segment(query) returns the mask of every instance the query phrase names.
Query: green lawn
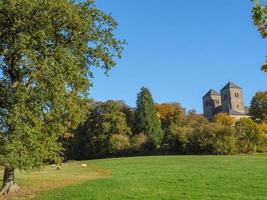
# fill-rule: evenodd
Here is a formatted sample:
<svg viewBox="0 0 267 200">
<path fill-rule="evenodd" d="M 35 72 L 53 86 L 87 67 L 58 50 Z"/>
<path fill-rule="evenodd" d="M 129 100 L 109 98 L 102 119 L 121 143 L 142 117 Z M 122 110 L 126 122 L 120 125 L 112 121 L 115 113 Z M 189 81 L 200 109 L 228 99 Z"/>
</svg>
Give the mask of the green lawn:
<svg viewBox="0 0 267 200">
<path fill-rule="evenodd" d="M 82 162 L 100 168 L 112 170 L 112 176 L 104 179 L 92 180 L 76 185 L 69 186 L 59 189 L 50 190 L 50 191 L 38 194 L 35 198 L 37 200 L 103 200 L 107 199 L 118 200 L 134 199 L 139 200 L 179 200 L 226 200 L 230 199 L 239 200 L 267 200 L 267 155 L 259 155 L 255 156 L 165 156 L 143 157 L 109 159 L 86 161 Z"/>
<path fill-rule="evenodd" d="M 30 173 L 23 173 L 19 171 L 15 171 L 16 180 L 20 188 L 20 193 L 15 195 L 9 196 L 0 196 L 0 199 L 7 199 L 5 198 L 11 199 L 18 198 L 18 196 L 28 196 L 23 199 L 28 199 L 33 196 L 38 192 L 45 191 L 52 189 L 65 187 L 69 185 L 73 185 L 86 182 L 86 181 L 106 178 L 111 176 L 111 170 L 104 170 L 89 164 L 87 168 L 82 168 L 80 164 L 84 162 L 70 162 L 63 165 L 59 171 L 56 167 L 47 166 L 39 171 L 34 172 Z M 3 175 L 3 169 L 1 169 L 0 172 L 1 182 Z"/>
</svg>

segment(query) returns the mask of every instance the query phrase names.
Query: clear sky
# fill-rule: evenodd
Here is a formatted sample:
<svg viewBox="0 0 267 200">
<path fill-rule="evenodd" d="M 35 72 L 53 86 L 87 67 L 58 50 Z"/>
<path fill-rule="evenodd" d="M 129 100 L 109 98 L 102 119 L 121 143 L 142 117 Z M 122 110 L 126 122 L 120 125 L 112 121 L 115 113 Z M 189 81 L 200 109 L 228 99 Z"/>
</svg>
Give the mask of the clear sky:
<svg viewBox="0 0 267 200">
<path fill-rule="evenodd" d="M 109 77 L 105 76 L 100 70 L 95 70 L 94 86 L 90 91 L 92 99 L 105 101 L 109 99 L 124 100 L 129 106 L 135 106 L 136 96 L 142 86 L 149 87 L 155 102 L 179 102 L 187 109 L 195 109 L 202 113 L 202 96 L 211 88 L 219 91 L 228 81 L 232 81 L 242 87 L 244 91 L 245 104 L 249 105 L 252 97 L 258 90 L 267 90 L 267 73 L 260 72 L 260 66 L 265 60 L 265 55 L 267 54 L 266 41 L 261 38 L 251 19 L 251 12 L 252 4 L 250 0 L 207 0 L 203 1 L 197 0 L 96 0 L 97 6 L 104 11 L 112 14 L 119 24 L 116 34 L 118 38 L 127 40 L 128 44 L 123 54 L 123 58 L 119 60 L 117 66 L 109 72 Z"/>
</svg>

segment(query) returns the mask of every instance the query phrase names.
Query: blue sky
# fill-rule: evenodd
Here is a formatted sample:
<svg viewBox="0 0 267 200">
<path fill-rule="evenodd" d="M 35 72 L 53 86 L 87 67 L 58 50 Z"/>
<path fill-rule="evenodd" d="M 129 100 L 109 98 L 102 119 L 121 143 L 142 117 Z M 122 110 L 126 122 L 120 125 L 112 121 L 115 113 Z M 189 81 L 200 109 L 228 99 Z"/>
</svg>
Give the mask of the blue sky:
<svg viewBox="0 0 267 200">
<path fill-rule="evenodd" d="M 92 98 L 103 101 L 109 99 L 124 100 L 129 106 L 135 106 L 136 96 L 142 86 L 149 87 L 155 102 L 179 102 L 187 109 L 195 109 L 202 113 L 202 96 L 211 88 L 219 91 L 228 81 L 233 81 L 244 89 L 245 104 L 249 105 L 252 97 L 258 90 L 266 90 L 267 74 L 260 71 L 260 66 L 265 60 L 265 55 L 267 54 L 266 41 L 262 39 L 252 23 L 251 16 L 252 3 L 248 0 L 167 0 L 96 0 L 97 6 L 104 11 L 112 14 L 119 24 L 116 34 L 118 38 L 127 40 L 128 44 L 125 49 L 122 59 L 118 61 L 117 66 L 109 72 L 109 77 L 105 76 L 101 70 L 95 70 L 94 85 L 90 92 Z"/>
</svg>

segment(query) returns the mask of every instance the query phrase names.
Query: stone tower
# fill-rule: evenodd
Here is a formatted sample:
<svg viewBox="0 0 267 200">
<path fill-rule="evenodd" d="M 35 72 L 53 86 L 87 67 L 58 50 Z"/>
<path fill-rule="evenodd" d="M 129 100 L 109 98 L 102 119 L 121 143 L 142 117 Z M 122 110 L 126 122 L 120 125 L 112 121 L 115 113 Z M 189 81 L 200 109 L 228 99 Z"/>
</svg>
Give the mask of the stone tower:
<svg viewBox="0 0 267 200">
<path fill-rule="evenodd" d="M 226 85 L 221 91 L 221 103 L 222 101 L 221 107 L 221 111 L 226 113 L 237 112 L 241 114 L 245 114 L 245 111 L 243 99 L 243 95 L 242 88 L 235 84 L 231 82 L 230 82 L 226 84 Z"/>
<path fill-rule="evenodd" d="M 207 119 L 211 120 L 216 113 L 220 111 L 221 102 L 221 98 L 220 94 L 216 91 L 212 89 L 210 90 L 209 90 L 207 94 L 203 96 L 203 105 L 204 115 Z"/>
</svg>

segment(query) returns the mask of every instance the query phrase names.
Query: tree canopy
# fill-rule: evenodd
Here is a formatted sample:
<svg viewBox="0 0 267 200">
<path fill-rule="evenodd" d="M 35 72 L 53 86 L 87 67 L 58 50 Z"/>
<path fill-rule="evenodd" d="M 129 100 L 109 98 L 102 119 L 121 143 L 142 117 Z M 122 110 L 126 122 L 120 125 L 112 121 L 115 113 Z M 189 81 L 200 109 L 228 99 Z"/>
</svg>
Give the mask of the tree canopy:
<svg viewBox="0 0 267 200">
<path fill-rule="evenodd" d="M 91 67 L 100 67 L 106 72 L 116 64 L 116 58 L 121 57 L 123 43 L 115 38 L 114 34 L 117 24 L 113 18 L 96 8 L 92 0 L 83 1 L 55 0 L 2 0 L 0 4 L 0 129 L 1 133 L 0 140 L 0 164 L 6 167 L 5 186 L 2 192 L 6 193 L 13 190 L 15 184 L 14 175 L 14 169 L 28 170 L 42 165 L 44 160 L 53 160 L 59 162 L 61 148 L 58 138 L 74 129 L 86 118 L 88 106 L 88 89 L 91 84 L 89 80 L 92 76 Z"/>
<path fill-rule="evenodd" d="M 252 0 L 254 3 L 254 7 L 252 11 L 253 15 L 252 17 L 253 19 L 254 24 L 258 27 L 258 31 L 259 31 L 263 39 L 267 37 L 267 7 L 263 5 L 262 4 L 259 0 Z M 267 61 L 263 64 L 262 69 L 265 72 L 267 72 Z"/>
<path fill-rule="evenodd" d="M 164 103 L 162 104 L 156 104 L 155 107 L 159 117 L 161 121 L 162 127 L 167 128 L 170 124 L 174 123 L 176 124 L 180 124 L 184 123 L 185 119 L 185 109 L 178 103 Z"/>
<path fill-rule="evenodd" d="M 257 92 L 255 96 L 252 98 L 250 110 L 250 114 L 255 121 L 263 123 L 267 123 L 267 92 Z"/>
<path fill-rule="evenodd" d="M 124 113 L 125 105 L 118 101 L 110 100 L 106 102 L 95 102 L 92 106 L 89 113 L 88 118 L 85 124 L 80 126 L 77 130 L 74 139 L 74 158 L 79 159 L 84 158 L 84 159 L 100 157 L 108 155 L 112 153 L 117 150 L 121 150 L 126 146 L 121 143 L 125 144 L 131 135 L 131 130 L 128 126 L 126 120 L 126 114 Z"/>
<path fill-rule="evenodd" d="M 221 124 L 228 126 L 233 126 L 235 123 L 235 119 L 232 117 L 227 113 L 220 113 L 216 115 L 215 114 L 215 118 L 214 116 L 213 122 Z"/>
</svg>

